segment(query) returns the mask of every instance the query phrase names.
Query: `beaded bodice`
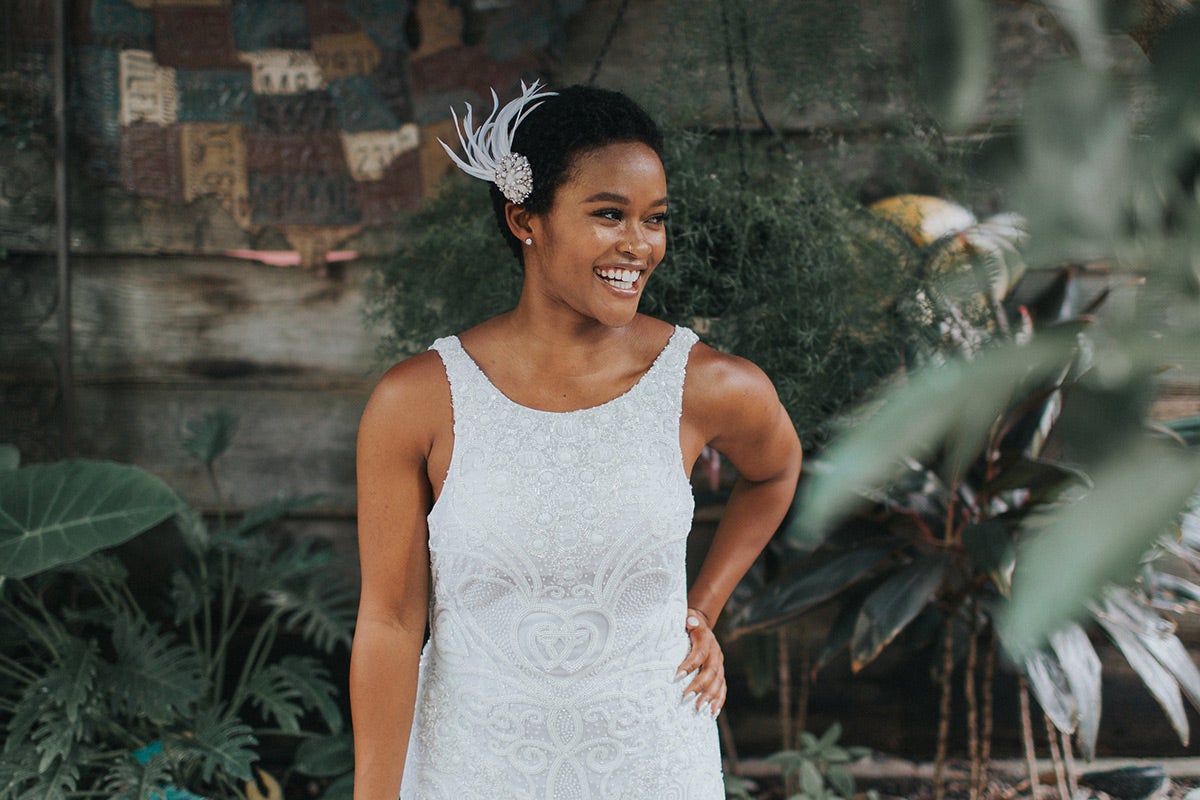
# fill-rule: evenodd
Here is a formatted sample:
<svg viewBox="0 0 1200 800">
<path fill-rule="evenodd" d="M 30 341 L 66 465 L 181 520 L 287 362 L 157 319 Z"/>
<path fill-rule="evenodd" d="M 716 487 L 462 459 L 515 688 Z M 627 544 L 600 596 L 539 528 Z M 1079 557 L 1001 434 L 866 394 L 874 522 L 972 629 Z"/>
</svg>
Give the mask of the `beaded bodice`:
<svg viewBox="0 0 1200 800">
<path fill-rule="evenodd" d="M 569 412 L 546 412 L 519 405 L 495 388 L 453 336 L 435 342 L 450 381 L 454 421 L 454 449 L 444 487 L 428 518 L 432 578 L 431 637 L 422 658 L 419 698 L 402 798 L 597 800 L 682 798 L 716 800 L 723 797 L 713 721 L 680 699 L 684 683 L 673 676 L 687 652 L 685 550 L 694 505 L 678 442 L 683 376 L 695 333 L 679 327 L 651 367 L 627 393 L 595 407 Z"/>
</svg>

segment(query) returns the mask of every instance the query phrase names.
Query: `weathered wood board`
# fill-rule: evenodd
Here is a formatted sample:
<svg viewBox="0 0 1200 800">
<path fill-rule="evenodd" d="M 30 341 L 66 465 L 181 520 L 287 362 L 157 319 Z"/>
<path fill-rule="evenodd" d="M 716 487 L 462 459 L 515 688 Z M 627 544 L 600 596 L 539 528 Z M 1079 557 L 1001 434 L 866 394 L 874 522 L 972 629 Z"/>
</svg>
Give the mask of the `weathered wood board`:
<svg viewBox="0 0 1200 800">
<path fill-rule="evenodd" d="M 79 381 L 118 381 L 225 384 L 231 381 L 294 385 L 310 389 L 364 381 L 371 370 L 377 338 L 363 321 L 361 283 L 367 271 L 366 265 L 350 265 L 339 278 L 320 277 L 306 271 L 276 268 L 232 258 L 83 258 L 72 259 L 75 372 Z M 6 371 L 49 379 L 43 345 L 57 341 L 53 316 L 42 324 L 35 337 L 12 339 L 4 344 Z M 35 265 L 31 279 L 53 279 L 53 264 Z"/>
<path fill-rule="evenodd" d="M 238 427 L 230 449 L 216 462 L 224 503 L 231 511 L 243 510 L 281 496 L 318 493 L 324 497 L 311 508 L 325 516 L 352 517 L 354 513 L 354 456 L 357 425 L 369 392 L 369 386 L 304 391 L 293 387 L 259 388 L 120 383 L 116 384 L 84 384 L 78 388 L 78 443 L 81 456 L 116 460 L 146 468 L 178 491 L 185 499 L 203 509 L 217 508 L 203 466 L 190 458 L 181 445 L 189 421 L 223 408 L 238 416 Z"/>
</svg>

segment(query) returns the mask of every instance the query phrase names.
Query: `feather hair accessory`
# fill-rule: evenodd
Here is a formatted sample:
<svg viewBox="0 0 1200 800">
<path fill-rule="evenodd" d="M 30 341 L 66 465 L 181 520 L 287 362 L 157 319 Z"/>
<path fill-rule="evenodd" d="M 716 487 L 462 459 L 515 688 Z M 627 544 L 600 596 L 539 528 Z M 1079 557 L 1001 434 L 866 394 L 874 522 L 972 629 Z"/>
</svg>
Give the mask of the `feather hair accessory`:
<svg viewBox="0 0 1200 800">
<path fill-rule="evenodd" d="M 477 130 L 473 128 L 472 109 L 470 103 L 461 122 L 452 108 L 456 130 L 464 155 L 460 158 L 440 137 L 439 142 L 457 166 L 471 176 L 495 183 L 506 199 L 517 204 L 523 203 L 532 190 L 532 175 L 528 159 L 523 155 L 512 152 L 511 145 L 516 129 L 529 113 L 539 105 L 542 97 L 555 96 L 556 92 L 538 91 L 542 86 L 538 80 L 528 86 L 521 81 L 521 95 L 501 107 L 496 92 L 492 90 L 494 109 Z"/>
</svg>

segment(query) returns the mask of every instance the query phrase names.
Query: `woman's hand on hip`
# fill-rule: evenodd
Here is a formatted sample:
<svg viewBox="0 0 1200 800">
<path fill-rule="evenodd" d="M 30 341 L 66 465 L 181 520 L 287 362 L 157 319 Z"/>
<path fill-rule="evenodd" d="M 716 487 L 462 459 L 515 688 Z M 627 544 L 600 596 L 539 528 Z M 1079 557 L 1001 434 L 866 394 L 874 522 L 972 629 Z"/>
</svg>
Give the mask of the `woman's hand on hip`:
<svg viewBox="0 0 1200 800">
<path fill-rule="evenodd" d="M 694 608 L 688 608 L 686 622 L 691 648 L 687 657 L 679 666 L 678 677 L 696 673 L 684 691 L 684 700 L 693 700 L 698 711 L 705 708 L 715 717 L 724 705 L 726 694 L 723 653 L 705 614 Z"/>
</svg>

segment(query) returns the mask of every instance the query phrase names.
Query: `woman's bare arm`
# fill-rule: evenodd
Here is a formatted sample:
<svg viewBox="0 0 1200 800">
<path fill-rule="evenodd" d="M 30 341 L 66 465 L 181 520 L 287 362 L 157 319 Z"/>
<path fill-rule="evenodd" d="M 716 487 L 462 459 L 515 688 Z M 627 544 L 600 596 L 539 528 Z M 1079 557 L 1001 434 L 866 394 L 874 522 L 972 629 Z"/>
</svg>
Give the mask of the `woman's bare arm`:
<svg viewBox="0 0 1200 800">
<path fill-rule="evenodd" d="M 350 688 L 355 748 L 354 800 L 394 800 L 398 797 L 416 699 L 417 672 L 428 612 L 429 566 L 426 519 L 432 500 L 427 464 L 439 421 L 450 405 L 444 375 L 436 355 L 429 352 L 390 369 L 373 392 L 360 423 L 357 450 L 358 533 L 362 588 L 351 659 Z"/>
<path fill-rule="evenodd" d="M 687 689 L 697 693 L 697 703 L 707 702 L 718 711 L 725 699 L 723 658 L 711 630 L 730 595 L 779 526 L 792 502 L 803 455 L 797 433 L 766 374 L 746 360 L 719 353 L 702 345 L 693 352 L 685 393 L 685 436 L 692 436 L 692 450 L 698 452 L 697 444 L 708 444 L 730 460 L 739 474 L 707 554 L 689 592 L 688 601 L 698 625 L 688 624 L 693 644 L 692 651 L 681 667 L 686 671 L 705 666 Z"/>
</svg>

